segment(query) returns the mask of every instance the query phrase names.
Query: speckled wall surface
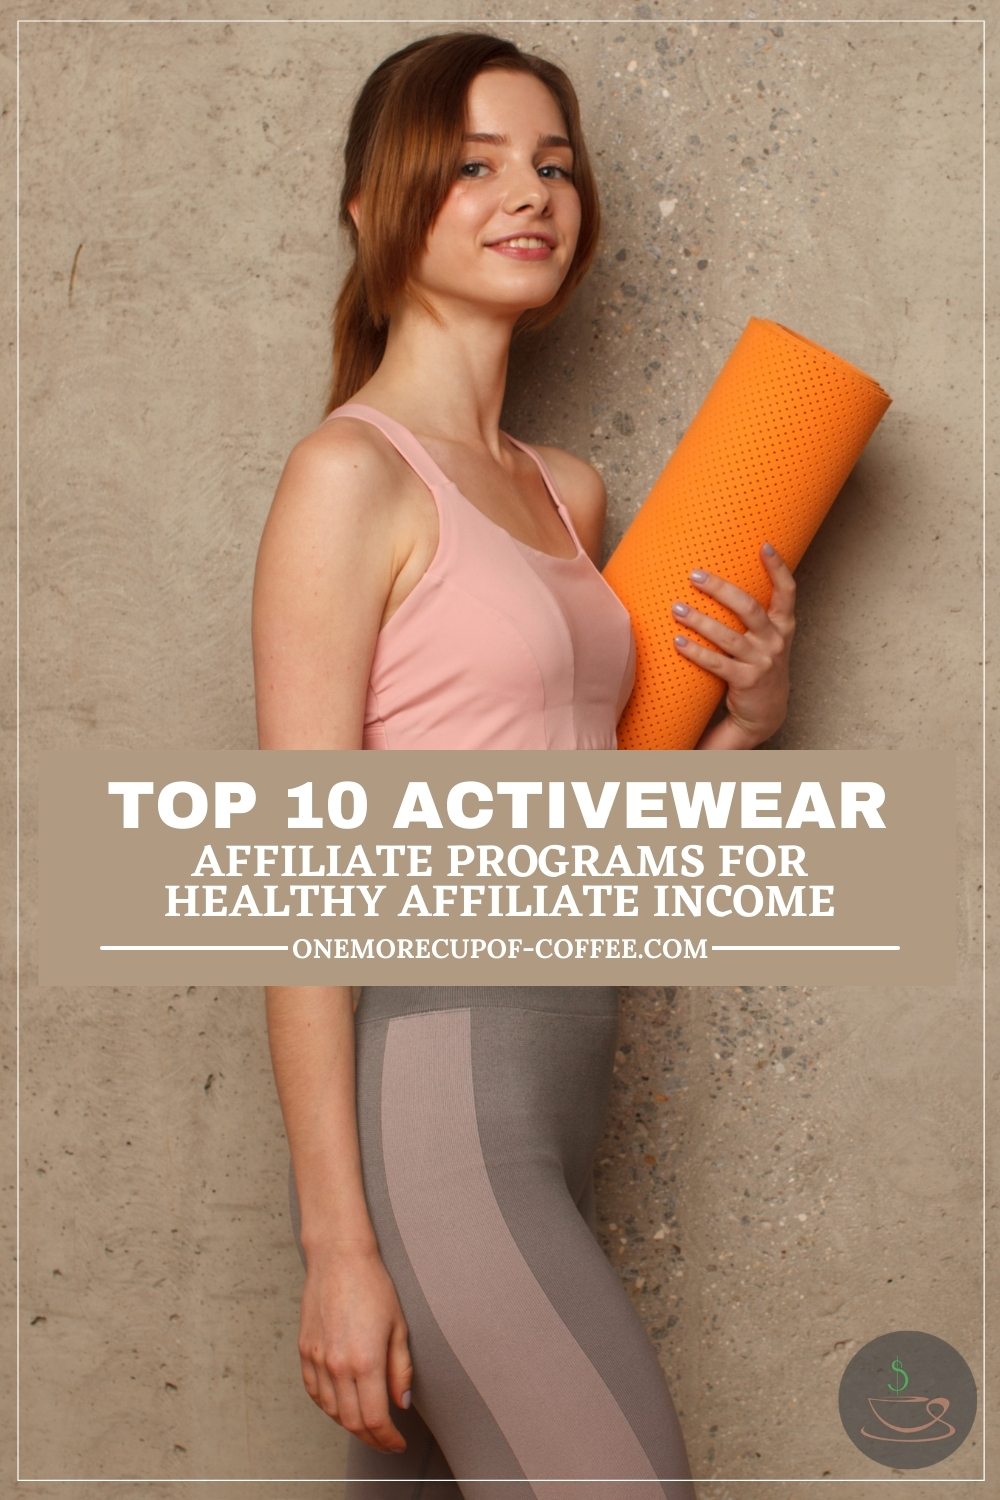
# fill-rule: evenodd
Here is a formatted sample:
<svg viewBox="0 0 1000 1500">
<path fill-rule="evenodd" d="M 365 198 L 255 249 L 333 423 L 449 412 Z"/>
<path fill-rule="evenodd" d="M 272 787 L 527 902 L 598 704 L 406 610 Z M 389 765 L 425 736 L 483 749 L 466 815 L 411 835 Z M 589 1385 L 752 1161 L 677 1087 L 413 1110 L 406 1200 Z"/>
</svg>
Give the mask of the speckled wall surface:
<svg viewBox="0 0 1000 1500">
<path fill-rule="evenodd" d="M 851 989 L 624 990 L 621 1052 L 598 1186 L 604 1241 L 661 1352 L 704 1497 L 812 1495 L 827 1476 L 852 1500 L 891 1474 L 858 1454 L 837 1419 L 837 1381 L 853 1350 L 889 1328 L 925 1328 L 954 1344 L 978 1372 L 981 1358 L 980 631 L 982 288 L 981 27 L 919 23 L 940 13 L 929 2 L 738 6 L 729 1 L 668 12 L 656 4 L 623 5 L 621 21 L 559 21 L 569 7 L 514 7 L 551 24 L 523 25 L 490 8 L 472 18 L 560 60 L 578 85 L 607 221 L 601 261 L 560 322 L 514 352 L 504 425 L 524 439 L 558 443 L 600 464 L 610 492 L 609 550 L 652 483 L 750 315 L 775 318 L 861 365 L 895 401 L 801 566 L 793 703 L 777 747 L 951 747 L 956 755 L 962 864 L 959 980 L 950 991 Z M 250 591 L 259 531 L 288 448 L 319 420 L 328 367 L 327 320 L 345 259 L 335 226 L 339 147 L 351 97 L 373 64 L 408 38 L 470 17 L 460 6 L 389 9 L 401 22 L 361 25 L 361 4 L 325 11 L 354 25 L 224 23 L 208 8 L 84 4 L 76 17 L 186 16 L 212 25 L 31 24 L 20 27 L 21 832 L 25 954 L 31 951 L 36 756 L 46 746 L 253 746 Z M 273 1500 L 294 1492 L 279 1480 L 337 1475 L 343 1434 L 304 1395 L 295 1352 L 300 1270 L 287 1219 L 284 1141 L 258 991 L 38 990 L 26 974 L 21 990 L 21 1474 L 53 1477 L 142 1479 L 275 1478 L 252 1493 Z M 977 1476 L 983 1423 L 927 1480 Z M 246 1495 L 240 1485 L 161 1484 L 158 1497 Z M 105 1484 L 32 1485 L 33 1496 L 107 1495 Z M 4 27 L 4 74 L 13 99 L 14 32 Z"/>
</svg>

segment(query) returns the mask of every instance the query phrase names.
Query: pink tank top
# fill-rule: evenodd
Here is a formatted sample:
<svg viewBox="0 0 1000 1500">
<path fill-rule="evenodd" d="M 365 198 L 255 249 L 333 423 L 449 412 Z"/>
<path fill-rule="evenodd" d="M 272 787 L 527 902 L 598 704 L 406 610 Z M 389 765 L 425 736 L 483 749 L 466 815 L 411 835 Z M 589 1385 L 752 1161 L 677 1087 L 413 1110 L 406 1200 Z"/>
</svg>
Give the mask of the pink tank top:
<svg viewBox="0 0 1000 1500">
<path fill-rule="evenodd" d="M 509 438 L 535 461 L 577 551 L 570 558 L 551 555 L 520 541 L 478 509 L 448 479 L 411 432 L 386 414 L 361 403 L 348 401 L 325 418 L 354 417 L 377 426 L 428 486 L 438 511 L 438 544 L 426 571 L 379 632 L 370 671 L 362 744 L 367 749 L 616 749 L 616 727 L 635 680 L 635 645 L 629 614 L 584 550 L 542 457 L 528 444 Z"/>
</svg>

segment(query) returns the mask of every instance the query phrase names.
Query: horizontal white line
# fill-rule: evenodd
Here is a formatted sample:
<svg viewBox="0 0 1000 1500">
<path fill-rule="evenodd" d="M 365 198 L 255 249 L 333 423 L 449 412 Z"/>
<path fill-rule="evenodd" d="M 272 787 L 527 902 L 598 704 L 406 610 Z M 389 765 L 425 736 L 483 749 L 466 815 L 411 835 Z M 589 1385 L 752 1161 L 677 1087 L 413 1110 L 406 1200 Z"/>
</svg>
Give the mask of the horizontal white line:
<svg viewBox="0 0 1000 1500">
<path fill-rule="evenodd" d="M 327 1479 L 138 1479 L 125 1477 L 120 1479 L 65 1479 L 58 1476 L 54 1479 L 26 1479 L 19 1474 L 16 1479 L 19 1485 L 325 1485 L 342 1484 L 344 1477 Z M 814 1479 L 749 1479 L 735 1475 L 728 1479 L 710 1475 L 706 1479 L 697 1474 L 690 1482 L 697 1485 L 816 1485 Z M 598 1485 L 622 1484 L 621 1479 L 580 1479 L 575 1475 L 570 1479 L 531 1479 L 530 1485 L 557 1485 L 561 1484 Z M 899 1479 L 880 1479 L 866 1478 L 822 1479 L 824 1485 L 896 1485 Z M 939 1485 L 972 1485 L 985 1484 L 986 1475 L 970 1475 L 970 1479 L 924 1479 L 924 1484 Z M 508 1485 L 525 1484 L 523 1479 L 494 1478 L 488 1482 L 493 1485 Z M 456 1479 L 456 1484 L 475 1484 L 476 1480 L 483 1482 L 484 1475 L 476 1475 L 469 1479 Z M 662 1482 L 655 1479 L 635 1480 L 633 1484 L 653 1485 Z M 402 1479 L 393 1479 L 389 1484 L 403 1484 Z"/>
<path fill-rule="evenodd" d="M 738 951 L 742 952 L 765 951 L 806 951 L 813 952 L 866 951 L 900 951 L 900 944 L 874 945 L 730 945 L 712 944 L 712 951 Z"/>
<path fill-rule="evenodd" d="M 239 952 L 256 951 L 287 951 L 289 945 L 117 945 L 104 944 L 99 946 L 99 951 L 147 951 L 151 952 L 214 951 Z"/>
</svg>

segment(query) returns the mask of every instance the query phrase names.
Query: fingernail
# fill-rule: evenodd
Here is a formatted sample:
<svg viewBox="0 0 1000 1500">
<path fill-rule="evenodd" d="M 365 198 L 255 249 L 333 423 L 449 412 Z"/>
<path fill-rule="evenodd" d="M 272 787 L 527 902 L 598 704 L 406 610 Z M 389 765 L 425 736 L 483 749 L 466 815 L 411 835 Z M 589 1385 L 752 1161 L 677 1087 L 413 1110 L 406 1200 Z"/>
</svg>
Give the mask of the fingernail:
<svg viewBox="0 0 1000 1500">
<path fill-rule="evenodd" d="M 411 1390 L 408 1389 L 403 1393 L 400 1404 L 404 1409 L 408 1409 L 410 1407 L 412 1396 Z"/>
<path fill-rule="evenodd" d="M 675 602 L 672 607 L 673 611 L 676 615 L 683 616 L 687 615 L 689 612 L 689 608 L 684 602 Z"/>
<path fill-rule="evenodd" d="M 762 550 L 766 555 L 771 556 L 775 554 L 775 548 L 768 542 L 764 542 Z"/>
<path fill-rule="evenodd" d="M 682 648 L 686 647 L 688 643 L 687 638 L 680 636 L 675 636 L 674 639 L 676 645 Z"/>
<path fill-rule="evenodd" d="M 707 576 L 704 570 L 697 569 L 691 571 L 690 575 L 691 579 L 697 582 L 703 582 Z"/>
</svg>

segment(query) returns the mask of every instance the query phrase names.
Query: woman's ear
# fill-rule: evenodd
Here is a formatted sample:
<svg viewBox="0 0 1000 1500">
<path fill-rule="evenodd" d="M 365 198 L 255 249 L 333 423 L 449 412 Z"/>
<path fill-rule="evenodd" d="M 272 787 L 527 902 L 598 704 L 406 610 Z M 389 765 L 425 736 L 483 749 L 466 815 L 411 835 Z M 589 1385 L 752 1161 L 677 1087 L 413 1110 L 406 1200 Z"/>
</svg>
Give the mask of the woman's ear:
<svg viewBox="0 0 1000 1500">
<path fill-rule="evenodd" d="M 348 204 L 348 210 L 354 223 L 356 230 L 360 231 L 360 203 L 359 196 L 355 196 Z"/>
</svg>

